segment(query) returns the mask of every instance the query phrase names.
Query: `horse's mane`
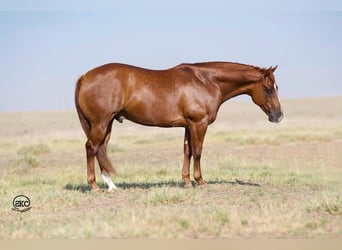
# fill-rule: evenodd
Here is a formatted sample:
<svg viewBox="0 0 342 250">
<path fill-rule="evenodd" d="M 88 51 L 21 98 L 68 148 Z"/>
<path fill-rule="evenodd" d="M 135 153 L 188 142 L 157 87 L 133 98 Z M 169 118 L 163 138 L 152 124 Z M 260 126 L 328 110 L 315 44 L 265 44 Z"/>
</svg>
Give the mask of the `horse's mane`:
<svg viewBox="0 0 342 250">
<path fill-rule="evenodd" d="M 180 65 L 193 67 L 199 69 L 207 71 L 211 75 L 216 78 L 224 81 L 247 82 L 251 82 L 260 80 L 264 76 L 267 69 L 251 65 L 244 64 L 232 62 L 200 62 L 202 63 L 186 64 L 182 64 Z"/>
</svg>

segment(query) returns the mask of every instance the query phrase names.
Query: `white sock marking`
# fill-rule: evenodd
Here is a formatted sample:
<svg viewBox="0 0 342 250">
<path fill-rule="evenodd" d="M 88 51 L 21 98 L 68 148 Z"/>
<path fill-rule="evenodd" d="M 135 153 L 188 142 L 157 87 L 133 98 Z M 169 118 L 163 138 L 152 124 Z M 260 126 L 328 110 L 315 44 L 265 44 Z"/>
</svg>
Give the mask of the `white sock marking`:
<svg viewBox="0 0 342 250">
<path fill-rule="evenodd" d="M 117 189 L 116 185 L 112 182 L 112 180 L 108 174 L 104 171 L 102 171 L 102 177 L 104 181 L 108 186 L 109 187 L 108 189 L 109 191 L 115 189 Z"/>
</svg>

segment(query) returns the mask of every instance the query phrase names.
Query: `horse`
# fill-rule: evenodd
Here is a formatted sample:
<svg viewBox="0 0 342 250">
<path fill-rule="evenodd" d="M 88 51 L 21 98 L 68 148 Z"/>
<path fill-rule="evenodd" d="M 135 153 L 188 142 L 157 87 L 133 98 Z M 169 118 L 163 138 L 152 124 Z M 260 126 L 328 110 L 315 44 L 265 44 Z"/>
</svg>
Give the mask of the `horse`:
<svg viewBox="0 0 342 250">
<path fill-rule="evenodd" d="M 208 126 L 215 121 L 220 106 L 226 101 L 233 97 L 244 94 L 250 95 L 254 103 L 259 106 L 268 117 L 269 122 L 279 123 L 284 118 L 278 95 L 278 87 L 273 73 L 278 67 L 263 68 L 245 64 L 226 62 L 205 62 L 191 64 L 187 63 L 163 70 L 152 70 L 125 64 L 115 63 L 106 64 L 90 70 L 78 79 L 75 90 L 75 104 L 79 119 L 86 136 L 87 181 L 92 190 L 99 190 L 96 180 L 94 168 L 95 156 L 98 161 L 102 176 L 110 191 L 117 189 L 110 176 L 116 172 L 107 155 L 107 146 L 110 139 L 113 121 L 115 120 L 121 123 L 126 119 L 138 124 L 147 126 L 170 127 L 185 127 L 184 144 L 184 156 L 182 172 L 184 187 L 192 187 L 190 176 L 190 161 L 193 156 L 193 178 L 201 186 L 207 184 L 202 177 L 200 164 L 203 142 Z"/>
</svg>

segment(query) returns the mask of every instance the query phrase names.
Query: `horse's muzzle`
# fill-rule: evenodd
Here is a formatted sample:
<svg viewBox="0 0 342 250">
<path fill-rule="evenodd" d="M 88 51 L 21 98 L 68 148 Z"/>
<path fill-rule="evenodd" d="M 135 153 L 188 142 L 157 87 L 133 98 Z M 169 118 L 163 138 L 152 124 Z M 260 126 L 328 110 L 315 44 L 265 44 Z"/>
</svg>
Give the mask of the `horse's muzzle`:
<svg viewBox="0 0 342 250">
<path fill-rule="evenodd" d="M 270 114 L 269 112 L 268 120 L 271 122 L 275 123 L 279 123 L 283 118 L 283 114 L 282 110 L 278 111 L 279 110 L 271 110 Z"/>
</svg>

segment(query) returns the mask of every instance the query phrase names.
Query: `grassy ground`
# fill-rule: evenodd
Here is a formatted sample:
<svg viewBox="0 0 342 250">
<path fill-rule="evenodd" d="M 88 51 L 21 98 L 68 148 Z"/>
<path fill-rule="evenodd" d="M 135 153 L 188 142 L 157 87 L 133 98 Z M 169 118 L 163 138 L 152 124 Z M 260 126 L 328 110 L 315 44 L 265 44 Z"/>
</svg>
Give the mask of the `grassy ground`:
<svg viewBox="0 0 342 250">
<path fill-rule="evenodd" d="M 289 100 L 282 101 L 285 117 L 281 124 L 269 124 L 264 114 L 252 103 L 240 101 L 226 103 L 220 110 L 218 120 L 209 128 L 205 142 L 202 162 L 203 176 L 209 184 L 206 188 L 183 189 L 181 178 L 183 129 L 166 129 L 142 127 L 126 121 L 122 124 L 115 123 L 109 150 L 110 157 L 117 168 L 119 175 L 113 178 L 120 190 L 113 193 L 101 192 L 91 192 L 86 182 L 86 172 L 84 147 L 85 137 L 74 112 L 0 113 L 0 238 L 342 238 L 342 97 L 334 98 Z M 25 194 L 31 199 L 31 208 L 28 212 L 20 213 L 12 210 L 12 199 L 19 194 Z M 106 189 L 97 169 L 98 182 Z"/>
</svg>

